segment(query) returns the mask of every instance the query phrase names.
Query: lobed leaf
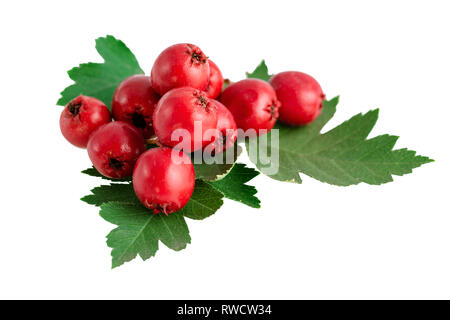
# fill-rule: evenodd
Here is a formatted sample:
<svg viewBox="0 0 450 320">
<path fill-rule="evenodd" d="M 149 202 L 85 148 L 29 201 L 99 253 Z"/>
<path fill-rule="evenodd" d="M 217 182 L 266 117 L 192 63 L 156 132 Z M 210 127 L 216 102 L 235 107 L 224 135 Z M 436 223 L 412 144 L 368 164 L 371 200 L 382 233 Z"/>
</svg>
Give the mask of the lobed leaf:
<svg viewBox="0 0 450 320">
<path fill-rule="evenodd" d="M 269 175 L 272 179 L 301 183 L 299 172 L 326 183 L 342 186 L 354 185 L 363 182 L 369 184 L 377 185 L 393 181 L 392 175 L 403 175 L 412 172 L 412 169 L 434 160 L 421 156 L 417 156 L 415 152 L 405 149 L 393 150 L 397 136 L 383 135 L 371 139 L 367 139 L 378 118 L 378 110 L 374 110 L 364 114 L 358 114 L 328 132 L 321 134 L 322 127 L 335 115 L 338 97 L 323 103 L 322 113 L 312 124 L 301 127 L 291 127 L 278 124 L 274 129 L 278 130 L 279 142 L 273 144 L 271 136 L 276 131 L 269 132 L 265 140 L 260 137 L 254 138 L 259 148 L 267 149 L 270 154 L 279 154 L 273 159 L 269 159 L 265 165 L 258 156 L 250 156 L 251 161 L 264 173 L 267 166 L 279 166 L 278 172 Z M 250 146 L 250 138 L 246 142 L 247 150 Z"/>
<path fill-rule="evenodd" d="M 266 81 L 270 81 L 268 80 L 272 77 L 271 76 L 268 72 L 268 68 L 265 62 L 265 60 L 262 60 L 262 61 L 255 69 L 252 73 L 246 73 L 247 78 L 255 78 L 260 79 Z"/>
<path fill-rule="evenodd" d="M 188 203 L 179 212 L 186 217 L 196 220 L 202 220 L 212 215 L 222 206 L 223 202 L 223 194 L 212 187 L 205 182 L 200 180 L 196 180 L 195 188 L 192 196 Z"/>
<path fill-rule="evenodd" d="M 172 250 L 178 251 L 184 249 L 191 240 L 188 228 L 182 214 L 178 213 L 170 214 L 166 216 L 161 214 L 151 214 L 143 205 L 118 202 L 109 202 L 101 205 L 100 215 L 107 221 L 118 226 L 107 235 L 107 244 L 112 250 L 112 267 L 114 268 L 134 259 L 138 254 L 144 261 L 155 255 L 158 249 L 158 242 L 160 241 Z"/>
<path fill-rule="evenodd" d="M 91 205 L 100 206 L 105 203 L 110 202 L 119 202 L 126 203 L 139 204 L 139 200 L 137 198 L 134 191 L 132 184 L 112 184 L 110 185 L 102 185 L 91 190 L 91 195 L 84 196 L 81 200 Z"/>
<path fill-rule="evenodd" d="M 107 177 L 104 176 L 100 173 L 93 167 L 92 167 L 82 171 L 81 173 L 94 177 L 98 177 L 105 180 L 116 182 L 129 182 L 133 179 L 131 177 L 123 179 L 114 179 Z"/>
<path fill-rule="evenodd" d="M 104 63 L 88 63 L 82 64 L 68 71 L 68 75 L 75 83 L 63 90 L 57 104 L 63 106 L 79 95 L 85 95 L 97 98 L 110 107 L 113 94 L 118 85 L 126 78 L 135 74 L 143 74 L 144 72 L 139 65 L 135 56 L 125 44 L 112 36 L 107 36 L 96 39 L 96 48 L 98 52 L 104 60 Z"/>
<path fill-rule="evenodd" d="M 254 195 L 258 192 L 254 186 L 247 185 L 246 183 L 258 175 L 259 175 L 259 172 L 251 168 L 246 167 L 245 164 L 237 163 L 227 175 L 223 179 L 215 181 L 208 182 L 211 186 L 223 193 L 225 197 L 235 201 L 240 202 L 254 208 L 260 208 L 260 200 Z"/>
<path fill-rule="evenodd" d="M 197 180 L 193 194 L 187 205 L 179 211 L 166 216 L 162 214 L 154 214 L 141 205 L 135 194 L 131 183 L 104 185 L 92 189 L 91 194 L 80 199 L 87 203 L 101 207 L 100 214 L 105 220 L 119 226 L 107 236 L 107 245 L 112 248 L 113 268 L 133 259 L 138 255 L 144 260 L 156 255 L 159 240 L 171 249 L 178 251 L 185 248 L 190 241 L 189 231 L 183 216 L 193 219 L 200 220 L 212 215 L 221 207 L 223 194 L 201 180 Z"/>
</svg>

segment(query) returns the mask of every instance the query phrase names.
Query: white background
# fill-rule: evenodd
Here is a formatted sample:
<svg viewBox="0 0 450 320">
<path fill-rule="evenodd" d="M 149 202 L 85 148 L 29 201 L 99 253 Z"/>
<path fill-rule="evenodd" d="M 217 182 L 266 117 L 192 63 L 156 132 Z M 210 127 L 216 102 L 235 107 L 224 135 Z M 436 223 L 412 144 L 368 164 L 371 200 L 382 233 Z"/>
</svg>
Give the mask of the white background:
<svg viewBox="0 0 450 320">
<path fill-rule="evenodd" d="M 0 211 L 0 298 L 211 298 L 344 298 L 450 298 L 450 212 L 448 204 L 449 122 L 450 26 L 448 1 L 230 1 L 111 1 L 3 1 L 0 5 L 0 30 L 1 36 L 0 69 L 1 196 Z M 104 237 L 114 227 L 98 217 L 98 209 L 79 201 L 99 180 L 79 174 L 91 165 L 85 151 L 70 146 L 60 134 L 58 120 L 62 108 L 55 105 L 61 90 L 72 83 L 65 72 L 82 62 L 101 61 L 94 48 L 94 38 L 111 34 L 123 40 L 133 51 L 148 74 L 156 55 L 167 46 L 180 42 L 191 42 L 200 46 L 220 67 L 227 77 L 238 80 L 265 58 L 271 72 L 299 69 L 316 77 L 329 97 L 342 95 L 338 111 L 329 128 L 356 114 L 377 107 L 381 109 L 379 122 L 371 136 L 384 133 L 401 135 L 397 147 L 407 147 L 437 160 L 383 186 L 361 185 L 343 188 L 323 184 L 304 176 L 302 185 L 286 184 L 261 176 L 253 181 L 258 188 L 263 208 L 256 210 L 228 200 L 215 215 L 204 221 L 188 221 L 193 243 L 181 252 L 173 252 L 162 245 L 156 257 L 144 263 L 138 259 L 114 270 L 110 269 L 110 252 Z"/>
</svg>

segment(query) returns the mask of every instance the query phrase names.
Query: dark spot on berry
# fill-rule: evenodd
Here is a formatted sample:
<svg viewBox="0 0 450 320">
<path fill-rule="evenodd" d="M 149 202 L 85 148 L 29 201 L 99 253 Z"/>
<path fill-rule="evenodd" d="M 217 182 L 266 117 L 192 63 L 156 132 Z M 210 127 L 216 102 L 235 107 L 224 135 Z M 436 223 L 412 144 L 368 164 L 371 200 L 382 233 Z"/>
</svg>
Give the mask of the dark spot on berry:
<svg viewBox="0 0 450 320">
<path fill-rule="evenodd" d="M 273 105 L 272 104 L 270 109 L 271 117 L 274 117 L 275 115 L 275 106 Z"/>
<path fill-rule="evenodd" d="M 279 106 L 279 102 L 274 100 L 273 100 L 271 105 L 270 106 L 270 111 L 271 119 L 277 119 L 279 115 L 278 110 Z"/>
<path fill-rule="evenodd" d="M 168 215 L 167 209 L 168 205 L 166 204 L 158 204 L 146 202 L 145 205 L 148 209 L 153 211 L 154 214 L 165 213 L 163 214 Z"/>
<path fill-rule="evenodd" d="M 110 158 L 109 161 L 109 166 L 114 169 L 117 170 L 122 169 L 122 168 L 124 165 L 125 164 L 121 161 L 114 158 Z"/>
<path fill-rule="evenodd" d="M 74 117 L 78 115 L 79 113 L 79 111 L 82 105 L 82 103 L 78 102 L 78 103 L 71 101 L 68 105 L 68 109 L 69 111 Z"/>
<path fill-rule="evenodd" d="M 185 52 L 191 56 L 191 62 L 194 63 L 200 63 L 204 64 L 206 63 L 208 58 L 197 48 L 191 47 L 193 46 L 188 46 L 189 49 Z"/>
<path fill-rule="evenodd" d="M 199 62 L 202 61 L 202 57 L 201 54 L 199 54 L 195 52 L 194 51 L 191 55 L 192 59 L 199 61 Z"/>
<path fill-rule="evenodd" d="M 200 91 L 195 91 L 193 95 L 196 97 L 202 107 L 209 111 L 210 107 L 210 103 L 208 98 L 204 95 L 199 92 Z"/>
<path fill-rule="evenodd" d="M 156 211 L 157 209 L 158 213 L 165 213 L 163 214 L 168 215 L 167 208 L 167 204 L 157 204 L 156 207 Z"/>
<path fill-rule="evenodd" d="M 139 113 L 135 112 L 132 116 L 132 122 L 135 127 L 143 129 L 146 128 L 147 124 L 143 115 Z"/>
<path fill-rule="evenodd" d="M 206 108 L 207 107 L 209 103 L 206 97 L 205 97 L 201 95 L 198 98 L 198 99 L 200 102 L 202 106 L 202 107 Z"/>
</svg>

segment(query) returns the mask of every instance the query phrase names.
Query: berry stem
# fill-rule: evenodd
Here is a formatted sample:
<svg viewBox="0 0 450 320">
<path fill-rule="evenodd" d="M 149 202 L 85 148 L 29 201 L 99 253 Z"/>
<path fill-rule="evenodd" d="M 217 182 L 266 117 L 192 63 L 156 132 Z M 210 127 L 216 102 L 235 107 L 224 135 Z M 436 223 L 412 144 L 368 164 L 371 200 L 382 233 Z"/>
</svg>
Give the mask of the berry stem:
<svg viewBox="0 0 450 320">
<path fill-rule="evenodd" d="M 146 143 L 152 145 L 156 145 L 161 147 L 162 145 L 159 141 L 158 137 L 155 135 L 154 135 L 149 138 L 145 140 Z"/>
</svg>

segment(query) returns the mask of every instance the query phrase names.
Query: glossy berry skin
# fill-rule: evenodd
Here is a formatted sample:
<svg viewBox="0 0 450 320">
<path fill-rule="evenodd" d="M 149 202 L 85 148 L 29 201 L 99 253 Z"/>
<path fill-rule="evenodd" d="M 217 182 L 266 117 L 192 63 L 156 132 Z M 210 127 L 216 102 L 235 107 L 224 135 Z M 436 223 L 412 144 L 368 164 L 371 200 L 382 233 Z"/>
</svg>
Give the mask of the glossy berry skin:
<svg viewBox="0 0 450 320">
<path fill-rule="evenodd" d="M 191 152 L 199 150 L 203 148 L 214 139 L 205 135 L 207 130 L 215 130 L 217 123 L 216 107 L 206 95 L 202 91 L 187 87 L 171 90 L 161 98 L 156 107 L 153 118 L 154 129 L 160 143 L 166 146 L 174 147 L 182 149 L 186 152 Z M 187 136 L 177 139 L 172 139 L 172 135 L 176 129 L 184 129 Z M 197 131 L 194 130 L 197 125 Z"/>
<path fill-rule="evenodd" d="M 255 129 L 257 135 L 263 134 L 258 130 L 265 130 L 270 131 L 274 125 L 278 117 L 278 113 L 279 103 L 274 89 L 265 81 L 257 79 L 245 79 L 230 85 L 223 91 L 220 100 L 231 112 L 236 122 L 237 126 L 245 131 L 251 129 Z"/>
<path fill-rule="evenodd" d="M 279 120 L 282 122 L 291 125 L 305 125 L 314 121 L 321 112 L 322 108 L 322 104 L 325 96 L 319 83 L 312 77 L 304 73 L 293 71 L 289 71 L 280 73 L 272 77 L 270 83 L 276 91 L 277 96 L 281 103 Z"/>
<path fill-rule="evenodd" d="M 224 83 L 224 79 L 220 70 L 216 64 L 211 60 L 207 60 L 209 61 L 210 73 L 209 82 L 205 90 L 206 93 L 209 98 L 215 99 L 219 96 L 222 91 L 222 90 Z"/>
<path fill-rule="evenodd" d="M 224 151 L 228 149 L 233 146 L 238 136 L 237 126 L 233 116 L 229 110 L 221 103 L 215 100 L 210 101 L 215 104 L 217 109 L 217 130 L 219 131 L 220 135 L 219 134 L 220 139 L 215 139 L 214 144 L 216 150 L 220 151 Z"/>
<path fill-rule="evenodd" d="M 196 89 L 203 90 L 207 87 L 209 80 L 209 76 L 210 70 L 207 56 L 202 52 L 200 48 L 191 44 L 183 43 L 171 46 L 164 50 L 157 58 L 154 63 L 151 73 L 151 80 L 153 89 L 161 95 L 172 89 L 182 87 L 191 87 Z"/>
<path fill-rule="evenodd" d="M 62 112 L 60 118 L 60 128 L 63 135 L 71 144 L 81 148 L 86 148 L 89 138 L 94 131 L 101 126 L 111 121 L 111 116 L 109 111 L 105 104 L 96 98 L 84 96 L 81 95 L 69 102 Z"/>
<path fill-rule="evenodd" d="M 133 171 L 134 166 L 138 158 L 145 150 L 145 144 L 142 134 L 133 126 L 128 123 L 121 121 L 115 121 L 102 126 L 96 130 L 90 139 L 87 148 L 88 154 L 95 168 L 103 175 L 107 177 L 119 179 L 131 176 Z"/>
<path fill-rule="evenodd" d="M 142 131 L 145 138 L 148 138 L 153 135 L 152 117 L 155 106 L 159 99 L 159 95 L 152 89 L 150 78 L 144 75 L 134 75 L 124 80 L 116 89 L 112 101 L 112 113 L 115 120 L 119 120 L 127 122 L 133 125 Z"/>
<path fill-rule="evenodd" d="M 136 164 L 133 174 L 133 187 L 138 198 L 144 206 L 156 213 L 163 213 L 167 215 L 177 211 L 184 207 L 188 202 L 193 192 L 195 184 L 195 174 L 193 165 L 189 156 L 180 151 L 173 149 L 163 147 L 161 148 L 154 148 L 147 151 L 140 156 Z"/>
</svg>

